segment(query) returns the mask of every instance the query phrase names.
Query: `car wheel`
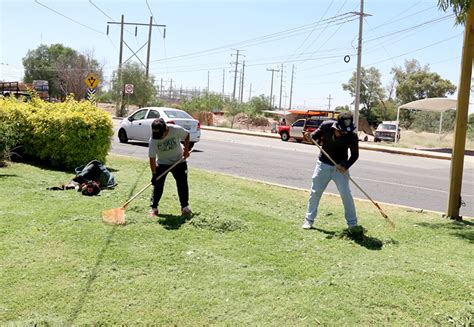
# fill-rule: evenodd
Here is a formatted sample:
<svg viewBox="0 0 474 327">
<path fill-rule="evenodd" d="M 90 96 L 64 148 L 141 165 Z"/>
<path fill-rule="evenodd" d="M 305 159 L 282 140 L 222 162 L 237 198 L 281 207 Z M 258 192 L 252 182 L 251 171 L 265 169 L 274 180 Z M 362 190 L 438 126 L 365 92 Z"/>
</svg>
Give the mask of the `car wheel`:
<svg viewBox="0 0 474 327">
<path fill-rule="evenodd" d="M 289 133 L 287 132 L 283 132 L 279 135 L 281 136 L 281 140 L 284 141 L 288 141 L 289 139 Z"/>
<path fill-rule="evenodd" d="M 128 137 L 126 131 L 124 129 L 120 129 L 118 133 L 118 137 L 120 142 L 123 143 L 127 143 L 128 141 Z"/>
</svg>

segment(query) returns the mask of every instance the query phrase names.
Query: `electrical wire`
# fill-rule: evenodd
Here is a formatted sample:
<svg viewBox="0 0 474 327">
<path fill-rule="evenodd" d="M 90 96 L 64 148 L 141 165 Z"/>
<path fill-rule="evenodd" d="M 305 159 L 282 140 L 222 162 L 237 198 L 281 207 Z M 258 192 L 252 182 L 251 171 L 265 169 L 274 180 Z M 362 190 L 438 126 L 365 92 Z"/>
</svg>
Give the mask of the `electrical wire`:
<svg viewBox="0 0 474 327">
<path fill-rule="evenodd" d="M 104 33 L 79 22 L 49 7 L 45 5 L 37 0 L 35 0 L 36 3 L 59 15 L 71 21 L 88 29 L 100 34 L 105 35 L 105 33 Z"/>
<path fill-rule="evenodd" d="M 243 46 L 249 46 L 247 47 L 258 45 L 269 42 L 272 42 L 281 39 L 292 37 L 306 32 L 307 30 L 312 28 L 316 25 L 321 25 L 319 21 L 315 23 L 307 24 L 297 27 L 266 35 L 250 39 L 205 50 L 198 51 L 186 54 L 170 57 L 167 59 L 168 61 L 177 60 L 181 60 L 182 58 L 195 57 L 206 55 L 210 53 L 216 53 L 227 52 L 229 48 Z M 340 17 L 329 22 L 336 25 L 340 23 L 346 23 L 347 21 L 346 17 Z M 151 61 L 154 62 L 165 61 L 162 59 Z M 324 24 L 321 28 L 325 28 Z"/>
</svg>

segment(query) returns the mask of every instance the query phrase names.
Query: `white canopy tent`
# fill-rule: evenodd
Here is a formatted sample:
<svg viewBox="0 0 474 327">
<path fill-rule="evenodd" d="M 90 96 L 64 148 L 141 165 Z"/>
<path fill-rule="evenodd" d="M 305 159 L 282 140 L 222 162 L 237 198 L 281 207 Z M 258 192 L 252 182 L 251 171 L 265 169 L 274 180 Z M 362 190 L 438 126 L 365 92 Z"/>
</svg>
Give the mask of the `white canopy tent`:
<svg viewBox="0 0 474 327">
<path fill-rule="evenodd" d="M 456 110 L 457 104 L 457 100 L 453 99 L 443 98 L 429 98 L 410 102 L 399 107 L 397 111 L 397 125 L 399 125 L 399 121 L 400 109 L 404 109 L 424 111 L 439 112 L 441 113 L 440 121 L 439 126 L 439 135 L 441 135 L 442 122 L 443 118 L 443 112 L 450 110 Z M 398 127 L 396 132 L 398 133 Z M 397 138 L 398 140 L 398 134 Z"/>
</svg>

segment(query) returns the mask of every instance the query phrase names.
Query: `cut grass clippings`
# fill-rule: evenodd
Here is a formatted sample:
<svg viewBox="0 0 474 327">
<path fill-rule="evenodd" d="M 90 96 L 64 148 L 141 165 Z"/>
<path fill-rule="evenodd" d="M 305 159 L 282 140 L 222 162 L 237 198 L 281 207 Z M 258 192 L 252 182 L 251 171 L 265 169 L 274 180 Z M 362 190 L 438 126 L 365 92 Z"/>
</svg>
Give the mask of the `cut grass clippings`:
<svg viewBox="0 0 474 327">
<path fill-rule="evenodd" d="M 126 226 L 116 226 L 102 223 L 101 212 L 121 205 L 132 195 L 149 182 L 150 175 L 147 161 L 112 155 L 107 164 L 119 185 L 113 190 L 105 190 L 95 197 L 86 197 L 75 191 L 46 191 L 47 187 L 66 184 L 74 173 L 49 170 L 18 163 L 0 169 L 0 284 L 1 290 L 0 325 L 255 325 L 288 326 L 341 325 L 468 325 L 473 323 L 474 235 L 472 220 L 456 222 L 440 218 L 440 214 L 408 212 L 406 208 L 383 206 L 398 228 L 390 229 L 372 203 L 357 201 L 359 221 L 364 228 L 354 235 L 346 230 L 341 200 L 334 196 L 323 196 L 315 229 L 304 231 L 301 227 L 309 192 L 278 187 L 194 169 L 189 158 L 190 200 L 195 215 L 191 220 L 181 217 L 174 179 L 168 176 L 158 218 L 148 217 L 150 189 L 139 197 L 126 209 Z"/>
</svg>

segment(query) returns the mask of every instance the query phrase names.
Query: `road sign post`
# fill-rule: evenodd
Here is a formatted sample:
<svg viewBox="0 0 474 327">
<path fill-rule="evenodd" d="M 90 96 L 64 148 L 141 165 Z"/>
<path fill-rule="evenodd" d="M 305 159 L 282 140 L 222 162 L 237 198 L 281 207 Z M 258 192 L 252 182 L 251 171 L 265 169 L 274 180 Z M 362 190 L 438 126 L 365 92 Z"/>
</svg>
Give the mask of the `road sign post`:
<svg viewBox="0 0 474 327">
<path fill-rule="evenodd" d="M 91 72 L 86 79 L 84 81 L 88 87 L 87 92 L 87 98 L 92 104 L 96 105 L 96 100 L 95 96 L 96 92 L 96 88 L 100 82 Z"/>
<path fill-rule="evenodd" d="M 124 93 L 127 94 L 127 112 L 128 110 L 128 109 L 130 94 L 133 94 L 134 92 L 134 85 L 132 84 L 125 84 L 124 87 Z"/>
</svg>

